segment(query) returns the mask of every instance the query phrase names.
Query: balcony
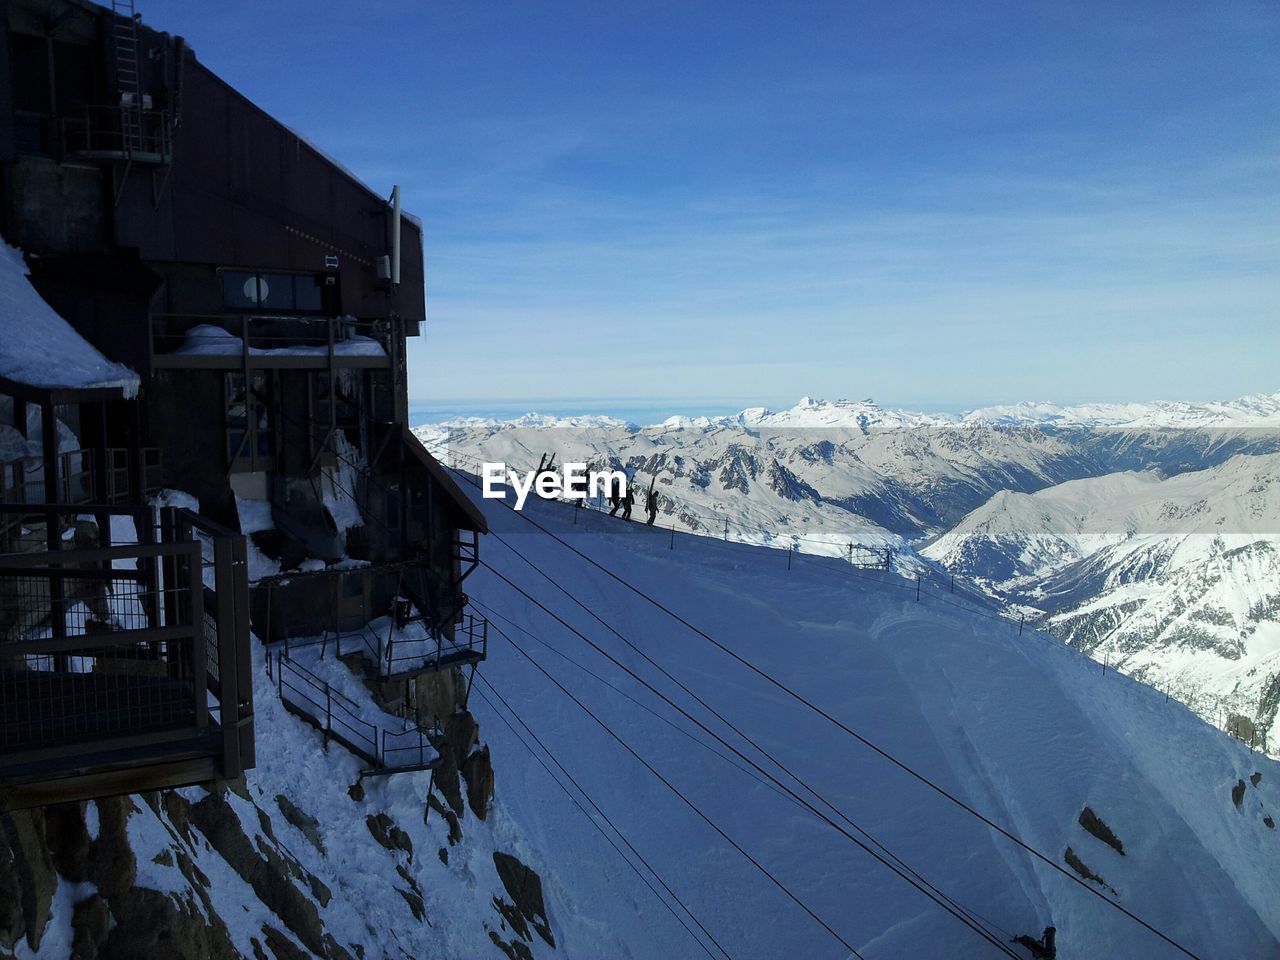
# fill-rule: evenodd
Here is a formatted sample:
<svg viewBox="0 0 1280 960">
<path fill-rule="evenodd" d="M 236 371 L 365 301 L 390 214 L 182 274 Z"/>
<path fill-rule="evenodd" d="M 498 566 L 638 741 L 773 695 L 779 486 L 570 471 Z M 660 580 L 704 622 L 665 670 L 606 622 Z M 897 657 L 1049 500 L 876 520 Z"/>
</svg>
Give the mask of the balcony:
<svg viewBox="0 0 1280 960">
<path fill-rule="evenodd" d="M 187 510 L 162 509 L 157 520 L 152 510 L 90 503 L 76 506 L 3 504 L 0 513 L 9 528 L 27 529 L 26 520 L 36 515 L 55 530 L 56 550 L 12 549 L 32 544 L 8 544 L 0 558 L 0 804 L 14 808 L 234 778 L 254 764 L 247 591 L 243 538 Z"/>
<path fill-rule="evenodd" d="M 159 490 L 163 483 L 160 452 L 158 448 L 144 448 L 134 451 L 124 448 L 106 448 L 102 450 L 82 449 L 61 452 L 54 460 L 57 502 L 61 504 L 82 504 L 97 500 L 113 504 L 132 500 L 137 501 Z M 0 463 L 0 504 L 41 504 L 47 501 L 45 460 L 39 456 L 19 458 Z M 10 515 L 6 524 L 0 517 L 0 529 L 8 530 L 15 515 Z M 0 543 L 0 550 L 7 549 Z"/>
<path fill-rule="evenodd" d="M 54 119 L 56 134 L 63 155 L 80 159 L 135 163 L 140 165 L 157 166 L 171 163 L 173 156 L 173 118 L 169 111 L 142 108 L 135 105 L 122 103 L 114 105 L 86 105 L 79 113 Z"/>
<path fill-rule="evenodd" d="M 373 624 L 367 624 L 357 633 L 366 667 L 372 676 L 382 682 L 407 679 L 457 666 L 477 664 L 487 658 L 488 620 L 469 614 L 461 614 L 449 627 L 440 628 L 419 624 L 421 636 L 395 629 L 389 618 Z"/>
<path fill-rule="evenodd" d="M 375 322 L 361 322 L 348 318 L 253 314 L 225 315 L 157 315 L 152 317 L 152 363 L 154 368 L 273 369 L 326 369 L 332 366 L 381 369 L 389 368 L 403 336 L 403 322 L 396 317 Z"/>
</svg>

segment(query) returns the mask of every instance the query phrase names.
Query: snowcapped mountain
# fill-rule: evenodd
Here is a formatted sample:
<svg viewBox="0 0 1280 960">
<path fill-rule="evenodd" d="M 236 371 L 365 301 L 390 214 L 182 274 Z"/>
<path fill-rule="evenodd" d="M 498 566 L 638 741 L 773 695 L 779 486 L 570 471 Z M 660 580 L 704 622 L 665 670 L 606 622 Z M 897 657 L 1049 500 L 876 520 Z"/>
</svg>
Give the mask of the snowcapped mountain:
<svg viewBox="0 0 1280 960">
<path fill-rule="evenodd" d="M 1266 729 L 1274 723 L 1280 698 L 1280 661 L 1271 658 L 1278 613 L 1275 529 L 1274 476 L 1280 447 L 1280 393 L 1221 402 L 1061 405 L 1030 403 L 983 408 L 959 416 L 884 410 L 871 401 L 803 399 L 789 411 L 750 408 L 730 418 L 674 418 L 648 428 L 597 418 L 454 422 L 417 428 L 425 443 L 472 470 L 484 459 L 529 469 L 547 455 L 633 470 L 642 491 L 652 482 L 661 495 L 659 525 L 726 538 L 830 555 L 852 554 L 850 543 L 892 548 L 898 570 L 920 572 L 939 564 L 1035 617 L 1095 656 L 1161 685 L 1219 724 L 1233 711 Z"/>
<path fill-rule="evenodd" d="M 1071 406 L 1027 402 L 1004 406 L 992 406 L 973 410 L 961 418 L 964 422 L 1017 425 L 1043 425 L 1064 428 L 1143 430 L 1225 428 L 1280 428 L 1280 393 L 1251 395 L 1228 401 L 1213 401 L 1204 403 L 1159 401 L 1140 403 L 1094 403 Z"/>
<path fill-rule="evenodd" d="M 990 593 L 1039 613 L 1053 632 L 1096 657 L 1170 691 L 1219 723 L 1236 712 L 1264 731 L 1274 727 L 1280 676 L 1280 455 L 1238 456 L 1211 469 L 1166 477 L 1153 473 L 1121 473 L 1069 482 L 1032 494 L 1001 492 L 924 550 L 924 555 L 984 586 Z"/>
<path fill-rule="evenodd" d="M 1036 404 L 989 408 L 958 416 L 886 410 L 869 401 L 822 401 L 805 398 L 791 410 L 748 409 L 731 418 L 675 417 L 647 428 L 599 417 L 557 418 L 532 414 L 514 421 L 466 419 L 418 427 L 415 431 L 429 447 L 472 467 L 483 459 L 529 470 L 552 452 L 560 463 L 577 460 L 632 469 L 644 487 L 652 480 L 662 495 L 662 521 L 681 529 L 717 532 L 726 522 L 739 539 L 770 544 L 803 537 L 829 552 L 848 542 L 904 545 L 916 538 L 940 534 L 1000 491 L 1034 492 L 1065 481 L 1128 470 L 1157 468 L 1169 473 L 1203 469 L 1240 453 L 1268 453 L 1280 450 L 1280 394 L 1209 404 L 1166 403 L 1064 407 Z"/>
<path fill-rule="evenodd" d="M 851 411 L 814 405 L 807 409 L 814 419 L 796 424 L 766 413 L 744 412 L 742 423 L 669 421 L 646 429 L 594 421 L 582 425 L 556 420 L 448 423 L 415 428 L 423 443 L 462 464 L 488 460 L 528 469 L 554 451 L 558 463 L 577 461 L 631 468 L 645 487 L 653 479 L 662 495 L 663 523 L 682 529 L 716 531 L 727 520 L 735 530 L 769 532 L 761 543 L 796 535 L 866 543 L 896 542 L 948 524 L 1008 485 L 1031 490 L 1092 471 L 1091 459 L 1070 442 L 1043 430 L 975 427 L 935 428 L 925 420 L 904 419 L 861 405 L 853 425 L 839 419 Z"/>
</svg>

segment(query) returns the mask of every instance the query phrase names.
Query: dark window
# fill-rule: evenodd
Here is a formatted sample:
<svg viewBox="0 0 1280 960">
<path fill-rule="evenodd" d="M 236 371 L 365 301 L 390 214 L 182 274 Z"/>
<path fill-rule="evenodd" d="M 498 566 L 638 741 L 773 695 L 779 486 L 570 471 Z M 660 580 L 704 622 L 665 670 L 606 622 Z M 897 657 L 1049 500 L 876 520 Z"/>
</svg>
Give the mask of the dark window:
<svg viewBox="0 0 1280 960">
<path fill-rule="evenodd" d="M 229 373 L 225 375 L 227 452 L 230 462 L 254 457 L 273 458 L 275 453 L 275 436 L 270 414 L 270 382 L 265 372 L 259 371 L 252 374 L 247 391 L 243 373 Z"/>
<path fill-rule="evenodd" d="M 324 292 L 325 276 L 276 274 L 225 270 L 222 274 L 224 306 L 232 310 L 318 314 L 324 312 L 325 302 Z"/>
<path fill-rule="evenodd" d="M 14 108 L 19 111 L 43 114 L 52 114 L 53 105 L 48 42 L 46 38 L 12 32 L 9 36 L 12 66 L 14 97 Z"/>
<path fill-rule="evenodd" d="M 309 312 L 322 312 L 322 293 L 324 278 L 315 276 L 295 276 L 293 280 L 294 284 L 295 310 Z"/>
<path fill-rule="evenodd" d="M 258 274 L 233 271 L 224 271 L 222 275 L 224 304 L 229 308 L 242 309 L 257 309 L 260 304 Z"/>
<path fill-rule="evenodd" d="M 390 374 L 386 371 L 371 371 L 371 417 L 374 422 L 387 423 L 394 419 L 393 396 Z"/>
<path fill-rule="evenodd" d="M 78 112 L 83 106 L 93 100 L 92 96 L 95 67 L 93 47 L 54 40 L 52 44 L 55 94 L 57 111 L 62 115 Z"/>
</svg>

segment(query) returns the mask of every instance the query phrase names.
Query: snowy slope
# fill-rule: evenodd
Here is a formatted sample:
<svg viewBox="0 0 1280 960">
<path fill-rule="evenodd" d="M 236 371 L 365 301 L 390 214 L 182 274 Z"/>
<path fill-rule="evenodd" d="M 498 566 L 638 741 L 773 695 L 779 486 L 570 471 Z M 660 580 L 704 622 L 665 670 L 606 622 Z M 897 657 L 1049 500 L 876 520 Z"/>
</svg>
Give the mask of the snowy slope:
<svg viewBox="0 0 1280 960">
<path fill-rule="evenodd" d="M 1280 655 L 1280 456 L 1239 456 L 1215 468 L 1165 478 L 1153 473 L 1124 473 L 1066 483 L 1031 495 L 1007 492 L 998 495 L 924 550 L 925 555 L 981 584 L 996 595 L 1044 612 L 1055 634 L 1137 676 L 1167 688 L 1219 723 L 1231 711 L 1259 720 L 1263 729 L 1274 725 Z"/>
<path fill-rule="evenodd" d="M 996 622 L 929 592 L 919 603 L 903 580 L 809 557 L 788 572 L 780 553 L 697 537 L 669 536 L 591 514 L 574 526 L 567 508 L 537 502 L 525 510 L 628 583 L 650 594 L 1061 862 L 1068 846 L 1115 891 L 1106 894 L 1205 957 L 1265 957 L 1280 949 L 1280 838 L 1262 820 L 1280 805 L 1280 769 L 1150 689 L 1116 675 L 1049 638 Z M 975 821 L 724 655 L 501 506 L 485 503 L 496 536 L 486 540 L 486 562 L 700 717 L 708 715 L 534 571 L 543 570 L 763 745 L 939 887 L 1012 935 L 1058 926 L 1059 957 L 1173 957 L 1173 948 Z M 991 956 L 993 950 L 794 804 L 690 739 L 691 725 L 486 569 L 469 579 L 469 591 L 505 630 L 867 958 Z M 507 642 L 494 636 L 482 674 L 515 708 L 735 957 L 845 957 L 847 952 L 680 802 Z M 573 810 L 523 744 L 476 700 L 496 756 L 499 804 L 539 851 L 568 956 L 695 956 L 693 943 Z M 1123 856 L 1085 832 L 1076 820 L 1088 804 L 1124 842 Z M 591 930 L 616 935 L 626 952 L 612 953 L 592 937 Z M 1246 784 L 1238 810 L 1230 794 L 1239 781 Z"/>
</svg>

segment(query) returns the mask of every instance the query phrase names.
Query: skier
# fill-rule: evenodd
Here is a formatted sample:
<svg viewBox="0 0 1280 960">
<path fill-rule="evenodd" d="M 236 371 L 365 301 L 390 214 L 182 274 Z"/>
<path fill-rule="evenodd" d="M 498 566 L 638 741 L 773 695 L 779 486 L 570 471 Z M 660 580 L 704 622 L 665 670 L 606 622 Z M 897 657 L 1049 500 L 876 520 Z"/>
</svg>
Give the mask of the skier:
<svg viewBox="0 0 1280 960">
<path fill-rule="evenodd" d="M 651 482 L 649 489 L 646 496 L 645 508 L 648 516 L 645 524 L 651 526 L 654 524 L 658 510 L 658 501 L 659 497 L 654 488 L 656 481 L 656 475 Z"/>
<path fill-rule="evenodd" d="M 1028 935 L 1020 935 L 1012 941 L 1026 948 L 1036 960 L 1056 960 L 1056 927 L 1050 926 L 1045 928 L 1042 938 L 1038 940 L 1033 939 Z"/>
<path fill-rule="evenodd" d="M 634 503 L 634 491 L 629 483 L 622 500 L 623 512 L 622 517 L 625 521 L 630 519 L 632 507 Z"/>
</svg>

